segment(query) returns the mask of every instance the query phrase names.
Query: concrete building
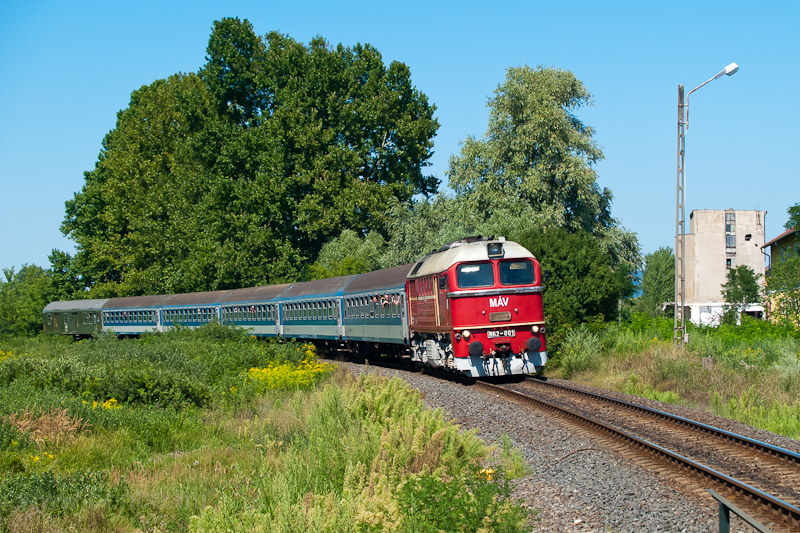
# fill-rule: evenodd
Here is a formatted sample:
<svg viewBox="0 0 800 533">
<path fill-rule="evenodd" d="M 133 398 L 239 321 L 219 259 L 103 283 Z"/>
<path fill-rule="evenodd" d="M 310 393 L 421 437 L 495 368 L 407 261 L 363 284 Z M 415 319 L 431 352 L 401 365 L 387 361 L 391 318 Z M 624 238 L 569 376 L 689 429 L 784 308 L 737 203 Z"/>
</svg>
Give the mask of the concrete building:
<svg viewBox="0 0 800 533">
<path fill-rule="evenodd" d="M 718 325 L 723 312 L 725 302 L 722 294 L 722 286 L 727 280 L 728 269 L 743 265 L 750 267 L 760 278 L 762 285 L 765 271 L 765 257 L 762 251 L 765 241 L 764 211 L 745 211 L 729 209 L 725 210 L 694 210 L 690 215 L 689 233 L 685 235 L 686 275 L 686 318 L 697 325 Z M 750 305 L 745 313 L 761 318 L 764 311 L 763 305 Z"/>
</svg>

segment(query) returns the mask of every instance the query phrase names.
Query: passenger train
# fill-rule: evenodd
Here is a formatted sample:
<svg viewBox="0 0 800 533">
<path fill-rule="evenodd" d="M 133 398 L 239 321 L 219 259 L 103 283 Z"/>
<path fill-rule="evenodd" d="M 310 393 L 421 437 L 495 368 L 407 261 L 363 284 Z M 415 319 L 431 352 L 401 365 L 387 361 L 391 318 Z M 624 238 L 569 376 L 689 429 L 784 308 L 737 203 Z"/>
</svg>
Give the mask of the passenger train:
<svg viewBox="0 0 800 533">
<path fill-rule="evenodd" d="M 185 294 L 52 302 L 43 311 L 43 331 L 82 338 L 101 332 L 112 332 L 122 336 L 136 336 L 144 333 L 165 331 L 177 326 L 194 328 L 213 321 L 244 328 L 257 337 L 297 338 L 315 344 L 322 353 L 342 349 L 361 354 L 378 353 L 410 359 L 417 364 L 449 370 L 473 377 L 502 376 L 540 372 L 547 360 L 542 300 L 543 288 L 540 265 L 527 249 L 508 240 L 475 237 L 453 242 L 411 264 L 358 275 L 343 276 L 314 281 Z"/>
</svg>

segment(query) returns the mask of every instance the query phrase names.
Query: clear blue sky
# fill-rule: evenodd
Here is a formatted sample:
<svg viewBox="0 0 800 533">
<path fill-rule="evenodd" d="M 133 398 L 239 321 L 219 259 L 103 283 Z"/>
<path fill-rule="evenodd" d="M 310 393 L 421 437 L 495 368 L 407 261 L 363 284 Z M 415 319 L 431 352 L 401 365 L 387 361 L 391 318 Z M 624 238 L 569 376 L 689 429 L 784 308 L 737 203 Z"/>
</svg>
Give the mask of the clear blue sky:
<svg viewBox="0 0 800 533">
<path fill-rule="evenodd" d="M 741 66 L 737 75 L 717 79 L 691 96 L 691 125 L 686 139 L 687 218 L 692 209 L 766 209 L 767 240 L 781 233 L 788 207 L 800 201 L 800 172 L 795 158 L 800 144 L 800 73 L 795 66 L 800 50 L 800 3 L 794 0 L 754 2 L 659 2 L 571 1 L 445 2 L 408 0 L 404 2 L 170 1 L 107 2 L 10 1 L 0 2 L 0 268 L 33 264 L 48 267 L 47 255 L 55 248 L 74 253 L 74 244 L 59 232 L 65 204 L 83 185 L 83 172 L 94 168 L 104 135 L 115 127 L 116 113 L 128 106 L 131 91 L 174 73 L 196 71 L 205 61 L 205 50 L 213 21 L 230 15 L 249 20 L 259 35 L 275 30 L 305 43 L 318 34 L 333 44 L 371 43 L 387 61 L 398 60 L 409 65 L 413 82 L 436 106 L 440 127 L 430 172 L 446 183 L 447 162 L 468 135 L 481 137 L 487 128 L 487 101 L 510 66 L 540 65 L 571 70 L 594 96 L 594 106 L 580 110 L 579 117 L 593 128 L 606 157 L 598 166 L 599 184 L 612 190 L 615 200 L 611 211 L 624 227 L 637 233 L 645 254 L 674 243 L 677 117 L 677 85 L 685 84 L 687 92 L 735 61 Z"/>
</svg>

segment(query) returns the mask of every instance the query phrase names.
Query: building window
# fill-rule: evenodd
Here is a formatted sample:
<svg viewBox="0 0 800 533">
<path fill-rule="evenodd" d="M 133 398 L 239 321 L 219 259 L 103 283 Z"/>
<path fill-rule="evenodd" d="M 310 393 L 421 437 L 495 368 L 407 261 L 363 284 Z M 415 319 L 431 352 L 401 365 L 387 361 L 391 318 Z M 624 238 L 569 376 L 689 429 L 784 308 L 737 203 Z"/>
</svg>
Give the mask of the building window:
<svg viewBox="0 0 800 533">
<path fill-rule="evenodd" d="M 726 213 L 725 215 L 726 233 L 735 233 L 735 226 L 736 222 L 735 217 L 735 213 Z"/>
<path fill-rule="evenodd" d="M 730 250 L 736 247 L 736 224 L 735 213 L 725 213 L 725 224 L 726 244 L 726 248 Z"/>
</svg>

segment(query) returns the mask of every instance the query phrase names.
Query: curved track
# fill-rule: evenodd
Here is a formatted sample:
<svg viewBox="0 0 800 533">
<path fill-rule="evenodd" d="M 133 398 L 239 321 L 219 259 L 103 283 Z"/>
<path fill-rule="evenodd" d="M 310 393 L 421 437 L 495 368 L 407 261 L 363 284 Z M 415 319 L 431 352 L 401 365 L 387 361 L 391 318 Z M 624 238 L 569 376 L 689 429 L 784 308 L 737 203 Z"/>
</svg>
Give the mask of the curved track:
<svg viewBox="0 0 800 533">
<path fill-rule="evenodd" d="M 499 386 L 477 381 L 477 387 L 519 402 L 532 403 L 553 413 L 619 441 L 624 441 L 639 453 L 658 458 L 662 469 L 666 463 L 671 470 L 678 468 L 694 477 L 702 477 L 702 488 L 712 488 L 732 501 L 763 523 L 772 523 L 775 530 L 798 531 L 800 527 L 800 455 L 791 451 L 656 410 L 608 397 L 538 380 L 529 380 L 523 383 Z"/>
</svg>

